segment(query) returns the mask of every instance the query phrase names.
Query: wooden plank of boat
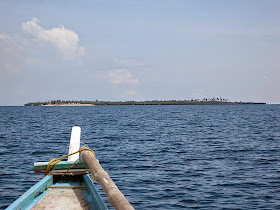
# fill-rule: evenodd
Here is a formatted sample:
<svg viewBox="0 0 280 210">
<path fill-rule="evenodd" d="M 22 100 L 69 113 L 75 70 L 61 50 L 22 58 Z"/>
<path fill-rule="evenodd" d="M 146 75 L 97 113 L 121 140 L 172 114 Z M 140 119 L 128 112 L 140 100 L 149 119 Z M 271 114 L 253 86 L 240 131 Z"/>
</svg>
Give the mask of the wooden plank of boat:
<svg viewBox="0 0 280 210">
<path fill-rule="evenodd" d="M 50 175 L 81 175 L 86 174 L 90 171 L 83 162 L 79 160 L 80 161 L 70 161 L 72 162 L 66 161 L 62 161 L 54 165 L 51 171 L 47 173 Z M 37 173 L 46 173 L 46 170 L 49 162 L 35 162 L 34 165 L 34 172 Z M 72 167 L 71 168 L 71 169 L 68 168 Z"/>
<path fill-rule="evenodd" d="M 37 183 L 7 208 L 8 210 L 15 209 L 92 209 L 90 210 L 98 209 L 103 210 L 107 208 L 92 182 L 88 174 L 89 168 L 96 177 L 97 182 L 100 183 L 106 194 L 110 203 L 114 208 L 122 210 L 130 210 L 134 209 L 129 203 L 113 182 L 107 173 L 98 162 L 93 151 L 88 148 L 79 149 L 77 142 L 80 142 L 80 129 L 73 127 L 71 137 L 71 150 L 69 147 L 69 153 L 75 151 L 74 153 L 80 153 L 86 165 L 81 161 L 78 160 L 79 156 L 75 156 L 75 158 L 67 159 L 71 161 L 63 161 L 59 162 L 60 160 L 54 165 L 51 164 L 51 170 L 49 171 L 50 162 L 34 163 L 34 169 L 35 173 L 46 173 L 47 176 Z"/>
<path fill-rule="evenodd" d="M 88 174 L 83 175 L 49 175 L 44 178 L 25 193 L 17 200 L 6 209 L 53 209 L 57 208 L 62 209 L 107 209 L 101 197 L 94 186 Z"/>
<path fill-rule="evenodd" d="M 76 126 L 72 127 L 70 142 L 69 146 L 69 150 L 68 154 L 74 153 L 75 152 L 79 150 L 80 146 L 80 140 L 81 132 L 81 128 L 77 126 Z M 69 163 L 71 161 L 75 161 L 79 159 L 79 153 L 76 153 L 76 154 L 69 156 L 68 159 Z"/>
<path fill-rule="evenodd" d="M 74 180 L 73 177 L 65 177 L 57 182 L 48 189 L 50 189 L 43 198 L 36 203 L 32 209 L 38 210 L 41 209 L 55 209 L 59 207 L 59 209 L 103 209 L 107 209 L 103 201 L 95 188 L 92 183 L 88 175 L 84 175 L 79 177 L 76 175 Z M 72 187 L 74 188 L 67 188 Z"/>
</svg>

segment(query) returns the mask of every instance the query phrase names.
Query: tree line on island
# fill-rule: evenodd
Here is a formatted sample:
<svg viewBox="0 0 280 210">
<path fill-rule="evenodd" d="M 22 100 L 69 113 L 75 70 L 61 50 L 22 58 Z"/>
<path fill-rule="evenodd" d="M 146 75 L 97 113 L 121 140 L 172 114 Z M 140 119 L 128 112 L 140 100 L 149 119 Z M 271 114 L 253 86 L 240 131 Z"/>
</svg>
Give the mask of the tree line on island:
<svg viewBox="0 0 280 210">
<path fill-rule="evenodd" d="M 83 100 L 78 101 L 70 100 L 53 100 L 42 102 L 30 102 L 25 104 L 25 106 L 60 106 L 67 105 L 69 106 L 74 105 L 72 106 L 79 105 L 201 105 L 222 104 L 265 104 L 267 103 L 246 102 L 231 102 L 227 99 L 221 98 L 222 97 L 218 98 L 212 97 L 214 98 L 203 98 L 202 100 L 198 99 L 184 100 L 158 100 L 136 101 L 101 101 L 97 100 L 93 101 Z"/>
</svg>

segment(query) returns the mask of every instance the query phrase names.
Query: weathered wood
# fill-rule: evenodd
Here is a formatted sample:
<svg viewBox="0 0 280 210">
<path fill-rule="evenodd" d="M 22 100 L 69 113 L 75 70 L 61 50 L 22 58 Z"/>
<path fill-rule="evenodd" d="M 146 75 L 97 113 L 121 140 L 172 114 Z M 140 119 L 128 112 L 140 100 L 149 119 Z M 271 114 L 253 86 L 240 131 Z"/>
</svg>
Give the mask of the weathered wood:
<svg viewBox="0 0 280 210">
<path fill-rule="evenodd" d="M 75 127 L 72 127 L 71 137 L 70 141 L 69 150 L 68 154 L 70 154 L 78 151 L 80 147 L 80 140 L 81 132 L 81 128 L 77 126 L 73 126 Z M 79 159 L 79 153 L 77 153 L 68 157 L 68 161 L 75 161 Z"/>
<path fill-rule="evenodd" d="M 38 196 L 42 195 L 45 191 L 46 187 L 53 185 L 54 181 L 53 176 L 46 176 L 39 182 L 32 187 L 27 191 L 19 198 L 10 205 L 7 209 L 7 210 L 24 209 L 31 209 L 29 208 L 28 208 Z"/>
<path fill-rule="evenodd" d="M 57 170 L 50 170 L 52 171 L 48 172 L 48 175 L 72 175 L 70 176 L 83 175 L 88 174 L 90 170 L 88 169 L 65 169 L 59 170 L 59 169 Z M 35 172 L 37 173 L 44 173 L 47 171 L 45 170 L 41 170 L 39 171 Z"/>
<path fill-rule="evenodd" d="M 32 208 L 33 210 L 48 209 L 64 209 L 75 210 L 77 209 L 88 210 L 90 209 L 85 199 L 81 190 L 82 189 L 52 189 Z"/>
<path fill-rule="evenodd" d="M 81 156 L 84 162 L 88 167 L 94 175 L 96 179 L 96 181 L 100 184 L 107 196 L 110 203 L 115 209 L 120 210 L 130 210 L 134 209 L 130 204 L 128 201 L 120 191 L 108 174 L 102 167 L 96 159 L 92 152 L 91 152 L 87 150 L 83 150 L 85 151 L 81 151 Z M 81 149 L 85 148 L 87 147 L 83 147 Z"/>
<path fill-rule="evenodd" d="M 61 161 L 53 166 L 52 170 L 59 170 L 72 168 L 69 170 L 74 169 L 87 169 L 86 165 L 81 161 L 76 161 L 78 162 L 73 161 L 71 162 L 65 161 Z M 44 173 L 46 169 L 49 162 L 35 162 L 34 165 L 34 172 L 37 173 Z"/>
</svg>

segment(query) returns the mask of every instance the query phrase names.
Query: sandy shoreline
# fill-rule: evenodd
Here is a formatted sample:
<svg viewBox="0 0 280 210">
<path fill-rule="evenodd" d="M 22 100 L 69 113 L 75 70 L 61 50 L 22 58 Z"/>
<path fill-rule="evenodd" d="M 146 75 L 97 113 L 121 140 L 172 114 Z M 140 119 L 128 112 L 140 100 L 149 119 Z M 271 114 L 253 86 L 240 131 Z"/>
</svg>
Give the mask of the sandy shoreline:
<svg viewBox="0 0 280 210">
<path fill-rule="evenodd" d="M 96 106 L 93 104 L 48 104 L 46 105 L 39 105 L 42 106 Z"/>
</svg>

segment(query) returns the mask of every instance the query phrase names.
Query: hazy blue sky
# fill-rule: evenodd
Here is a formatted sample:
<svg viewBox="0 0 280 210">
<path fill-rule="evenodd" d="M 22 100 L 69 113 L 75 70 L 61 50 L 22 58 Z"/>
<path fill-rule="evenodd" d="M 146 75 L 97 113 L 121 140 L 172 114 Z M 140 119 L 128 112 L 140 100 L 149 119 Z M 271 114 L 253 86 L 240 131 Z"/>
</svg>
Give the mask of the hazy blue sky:
<svg viewBox="0 0 280 210">
<path fill-rule="evenodd" d="M 29 0 L 25 1 L 1 0 L 0 5 L 0 105 L 20 105 L 32 101 L 42 101 L 55 99 L 76 100 L 140 100 L 163 99 L 196 99 L 222 97 L 234 101 L 249 101 L 275 103 L 280 103 L 280 0 L 274 0 L 210 0 L 146 0 L 109 0 L 71 1 Z"/>
</svg>

